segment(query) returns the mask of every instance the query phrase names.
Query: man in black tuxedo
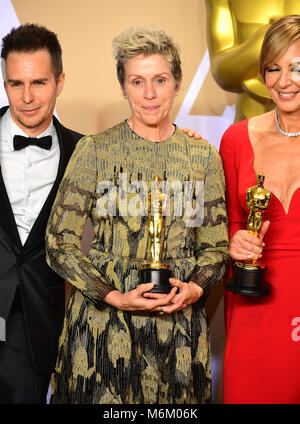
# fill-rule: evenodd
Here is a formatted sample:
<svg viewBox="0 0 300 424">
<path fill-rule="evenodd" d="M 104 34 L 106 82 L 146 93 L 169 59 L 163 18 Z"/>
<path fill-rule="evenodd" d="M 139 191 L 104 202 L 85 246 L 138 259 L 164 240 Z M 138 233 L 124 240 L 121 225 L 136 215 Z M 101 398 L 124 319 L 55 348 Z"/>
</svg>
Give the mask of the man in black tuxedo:
<svg viewBox="0 0 300 424">
<path fill-rule="evenodd" d="M 53 115 L 56 99 L 62 90 L 65 78 L 62 67 L 61 48 L 55 34 L 40 26 L 27 24 L 14 29 L 2 39 L 1 61 L 9 107 L 4 107 L 0 109 L 0 247 L 0 358 L 0 403 L 45 403 L 50 377 L 55 365 L 58 339 L 63 323 L 65 299 L 64 280 L 54 273 L 46 263 L 44 241 L 46 225 L 55 196 L 66 166 L 74 148 L 81 135 L 65 128 Z"/>
</svg>

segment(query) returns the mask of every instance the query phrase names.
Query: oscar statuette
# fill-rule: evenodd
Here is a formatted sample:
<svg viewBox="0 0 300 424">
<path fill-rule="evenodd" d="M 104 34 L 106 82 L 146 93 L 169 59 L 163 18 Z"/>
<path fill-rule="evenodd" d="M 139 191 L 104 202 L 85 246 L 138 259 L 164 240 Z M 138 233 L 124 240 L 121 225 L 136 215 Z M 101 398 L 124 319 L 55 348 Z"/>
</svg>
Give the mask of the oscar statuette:
<svg viewBox="0 0 300 424">
<path fill-rule="evenodd" d="M 263 296 L 269 294 L 271 290 L 270 284 L 264 281 L 264 275 L 266 270 L 266 266 L 262 264 L 259 259 L 248 259 L 250 260 L 236 261 L 233 265 L 233 278 L 227 280 L 225 285 L 226 289 L 238 294 L 248 296 Z M 263 223 L 262 216 L 263 213 L 267 208 L 271 199 L 271 193 L 263 187 L 264 175 L 260 173 L 257 176 L 257 185 L 249 188 L 246 193 L 246 200 L 247 206 L 250 211 L 247 223 L 247 229 L 249 233 L 259 238 L 259 233 Z"/>
<path fill-rule="evenodd" d="M 169 265 L 161 263 L 163 232 L 163 211 L 167 201 L 168 201 L 167 195 L 162 192 L 160 188 L 160 184 L 161 180 L 157 176 L 153 178 L 153 186 L 148 195 L 148 202 L 147 206 L 148 214 L 148 227 L 150 244 L 151 262 L 142 265 L 139 273 L 140 279 L 140 283 L 154 283 L 154 288 L 148 292 L 152 293 L 169 293 L 172 287 L 169 282 L 169 279 L 174 275 L 170 269 Z"/>
</svg>

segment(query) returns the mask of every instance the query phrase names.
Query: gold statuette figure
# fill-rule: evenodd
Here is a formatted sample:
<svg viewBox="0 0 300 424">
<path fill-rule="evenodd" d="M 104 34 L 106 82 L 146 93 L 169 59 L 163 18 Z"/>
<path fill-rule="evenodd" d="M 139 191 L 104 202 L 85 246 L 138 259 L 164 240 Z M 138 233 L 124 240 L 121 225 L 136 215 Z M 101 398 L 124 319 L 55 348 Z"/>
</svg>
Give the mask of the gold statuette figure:
<svg viewBox="0 0 300 424">
<path fill-rule="evenodd" d="M 252 259 L 245 261 L 236 261 L 233 267 L 233 279 L 229 279 L 226 283 L 226 288 L 235 293 L 250 296 L 259 296 L 268 294 L 270 291 L 270 285 L 262 280 L 266 269 L 267 268 L 262 265 L 260 260 Z M 250 211 L 247 223 L 247 230 L 254 236 L 258 237 L 263 221 L 262 216 L 268 207 L 271 199 L 271 192 L 267 190 L 263 187 L 264 175 L 260 173 L 257 176 L 257 185 L 249 188 L 246 193 L 246 200 L 247 206 Z"/>
<path fill-rule="evenodd" d="M 169 265 L 161 263 L 163 234 L 163 212 L 167 205 L 168 199 L 167 195 L 162 192 L 160 188 L 161 180 L 157 176 L 153 178 L 153 186 L 148 195 L 148 202 L 147 206 L 148 214 L 148 226 L 150 245 L 151 262 L 141 266 L 140 275 L 140 283 L 146 283 L 153 282 L 155 285 L 151 292 L 160 293 L 169 293 L 171 289 L 171 285 L 169 283 L 169 278 L 172 277 L 172 272 L 169 268 Z"/>
<path fill-rule="evenodd" d="M 248 189 L 246 193 L 246 198 L 247 206 L 250 211 L 247 223 L 247 228 L 249 232 L 253 235 L 258 236 L 263 222 L 262 219 L 262 214 L 267 208 L 271 199 L 271 193 L 263 187 L 264 175 L 260 173 L 257 176 L 257 185 L 254 186 Z"/>
<path fill-rule="evenodd" d="M 159 266 L 162 252 L 162 246 L 163 224 L 163 215 L 162 213 L 165 201 L 163 194 L 160 190 L 159 185 L 161 180 L 157 177 L 154 177 L 154 182 L 156 185 L 155 190 L 148 194 L 148 216 L 148 223 L 150 242 L 150 250 L 152 258 L 151 266 L 154 267 Z"/>
</svg>

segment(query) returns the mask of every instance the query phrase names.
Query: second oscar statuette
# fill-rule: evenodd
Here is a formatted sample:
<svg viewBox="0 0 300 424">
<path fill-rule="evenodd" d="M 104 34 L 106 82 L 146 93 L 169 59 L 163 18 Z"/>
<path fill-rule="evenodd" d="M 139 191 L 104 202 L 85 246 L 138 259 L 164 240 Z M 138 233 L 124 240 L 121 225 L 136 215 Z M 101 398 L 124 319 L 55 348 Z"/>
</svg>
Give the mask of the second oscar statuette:
<svg viewBox="0 0 300 424">
<path fill-rule="evenodd" d="M 243 261 L 236 261 L 233 265 L 233 277 L 227 280 L 225 285 L 226 289 L 238 294 L 248 296 L 263 296 L 269 294 L 271 290 L 271 287 L 269 283 L 264 281 L 264 276 L 266 268 L 259 259 L 251 259 Z M 257 185 L 249 188 L 246 193 L 246 198 L 247 206 L 250 211 L 247 223 L 247 230 L 253 235 L 258 237 L 263 222 L 262 215 L 268 207 L 271 197 L 271 193 L 263 187 L 264 175 L 260 173 L 257 176 Z"/>
<path fill-rule="evenodd" d="M 147 206 L 148 212 L 148 227 L 150 243 L 151 262 L 142 265 L 139 273 L 140 277 L 140 283 L 154 283 L 154 288 L 149 292 L 154 293 L 169 293 L 172 287 L 169 282 L 169 280 L 173 275 L 168 264 L 161 264 L 163 232 L 163 211 L 165 203 L 168 202 L 167 195 L 162 192 L 160 188 L 160 180 L 157 176 L 153 178 L 153 184 L 154 186 L 148 195 L 148 202 Z"/>
</svg>

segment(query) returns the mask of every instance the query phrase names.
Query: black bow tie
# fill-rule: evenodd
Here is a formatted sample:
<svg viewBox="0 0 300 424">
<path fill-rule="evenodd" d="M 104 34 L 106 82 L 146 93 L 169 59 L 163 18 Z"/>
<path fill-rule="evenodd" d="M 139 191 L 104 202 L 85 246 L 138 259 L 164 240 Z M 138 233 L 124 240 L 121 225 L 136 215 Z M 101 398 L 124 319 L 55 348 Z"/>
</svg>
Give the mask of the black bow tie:
<svg viewBox="0 0 300 424">
<path fill-rule="evenodd" d="M 48 150 L 51 148 L 52 142 L 52 137 L 50 136 L 45 136 L 40 138 L 36 138 L 26 137 L 19 135 L 15 135 L 13 139 L 14 150 L 19 150 L 25 147 L 30 145 L 34 145 L 44 149 Z"/>
</svg>

